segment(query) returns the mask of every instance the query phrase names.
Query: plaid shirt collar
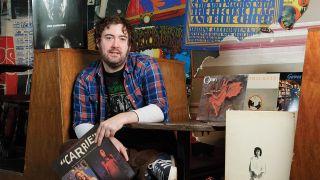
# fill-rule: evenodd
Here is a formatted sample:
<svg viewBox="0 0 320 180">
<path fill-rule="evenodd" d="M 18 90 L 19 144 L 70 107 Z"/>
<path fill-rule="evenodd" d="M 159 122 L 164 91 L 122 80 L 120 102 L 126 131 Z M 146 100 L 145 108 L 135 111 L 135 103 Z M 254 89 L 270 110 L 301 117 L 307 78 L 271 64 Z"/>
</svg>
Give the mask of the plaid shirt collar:
<svg viewBox="0 0 320 180">
<path fill-rule="evenodd" d="M 125 63 L 125 69 L 124 69 L 127 74 L 131 74 L 133 71 L 133 67 L 134 61 L 132 57 L 132 52 L 129 52 L 128 55 L 127 59 Z M 103 75 L 103 64 L 101 60 L 97 63 L 96 69 L 95 67 L 95 70 L 92 75 L 96 75 L 95 76 L 100 78 L 100 80 Z"/>
</svg>

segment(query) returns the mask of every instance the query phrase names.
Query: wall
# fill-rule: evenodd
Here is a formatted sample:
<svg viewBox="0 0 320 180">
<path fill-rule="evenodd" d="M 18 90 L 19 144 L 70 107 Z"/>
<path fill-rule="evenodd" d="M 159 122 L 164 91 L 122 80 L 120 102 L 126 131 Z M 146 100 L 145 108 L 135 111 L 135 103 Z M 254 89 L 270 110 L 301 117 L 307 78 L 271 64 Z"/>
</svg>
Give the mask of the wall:
<svg viewBox="0 0 320 180">
<path fill-rule="evenodd" d="M 292 30 L 285 30 L 281 28 L 279 24 L 274 24 L 270 26 L 274 33 L 264 33 L 247 38 L 240 42 L 230 38 L 220 44 L 220 52 L 215 52 L 193 51 L 192 54 L 193 73 L 192 86 L 192 94 L 189 99 L 190 105 L 190 112 L 192 117 L 196 117 L 202 88 L 202 80 L 203 76 L 207 75 L 253 73 L 280 72 L 301 72 L 303 68 L 305 52 L 305 45 L 307 36 L 308 28 L 320 26 L 320 11 L 317 9 L 320 5 L 320 1 L 311 0 L 308 9 L 305 13 L 297 22 Z M 217 134 L 213 134 L 205 135 L 197 134 L 199 140 L 208 143 L 213 144 L 221 141 L 217 138 Z M 225 134 L 218 134 L 218 137 L 223 138 Z"/>
</svg>

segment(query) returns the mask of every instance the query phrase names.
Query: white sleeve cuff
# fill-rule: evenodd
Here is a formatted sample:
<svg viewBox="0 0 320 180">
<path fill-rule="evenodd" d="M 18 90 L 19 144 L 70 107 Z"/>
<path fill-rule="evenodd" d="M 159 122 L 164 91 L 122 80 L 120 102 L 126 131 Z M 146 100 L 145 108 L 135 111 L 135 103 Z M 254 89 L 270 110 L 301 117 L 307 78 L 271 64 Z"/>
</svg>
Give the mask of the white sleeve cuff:
<svg viewBox="0 0 320 180">
<path fill-rule="evenodd" d="M 132 110 L 137 114 L 139 122 L 139 123 L 150 122 L 160 122 L 164 120 L 164 115 L 161 109 L 157 105 L 153 104 L 150 104 L 146 106 L 135 110 Z"/>
<path fill-rule="evenodd" d="M 78 138 L 80 138 L 90 130 L 94 125 L 89 123 L 82 123 L 84 124 L 80 124 L 75 127 L 74 130 L 77 137 Z"/>
</svg>

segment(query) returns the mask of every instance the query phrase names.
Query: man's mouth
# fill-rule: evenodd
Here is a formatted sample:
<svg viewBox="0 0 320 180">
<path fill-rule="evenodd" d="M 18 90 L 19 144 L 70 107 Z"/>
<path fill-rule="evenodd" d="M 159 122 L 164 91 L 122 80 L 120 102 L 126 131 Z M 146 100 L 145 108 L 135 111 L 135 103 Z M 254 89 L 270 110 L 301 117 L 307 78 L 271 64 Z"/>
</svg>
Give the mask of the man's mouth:
<svg viewBox="0 0 320 180">
<path fill-rule="evenodd" d="M 113 56 L 117 56 L 121 54 L 119 51 L 109 51 L 109 54 Z"/>
</svg>

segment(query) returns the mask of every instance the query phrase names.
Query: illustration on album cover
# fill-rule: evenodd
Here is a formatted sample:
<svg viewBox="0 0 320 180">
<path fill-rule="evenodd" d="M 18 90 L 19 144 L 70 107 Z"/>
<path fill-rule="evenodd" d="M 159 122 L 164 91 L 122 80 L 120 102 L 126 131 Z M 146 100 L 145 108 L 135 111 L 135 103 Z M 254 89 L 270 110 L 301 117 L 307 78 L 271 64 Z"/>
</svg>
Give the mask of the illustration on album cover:
<svg viewBox="0 0 320 180">
<path fill-rule="evenodd" d="M 248 75 L 225 75 L 227 76 L 219 75 L 214 76 L 205 76 L 203 80 L 203 84 L 201 97 L 198 111 L 197 120 L 212 121 L 225 121 L 225 115 L 227 110 L 243 110 L 243 104 L 247 85 L 247 81 Z"/>
</svg>

